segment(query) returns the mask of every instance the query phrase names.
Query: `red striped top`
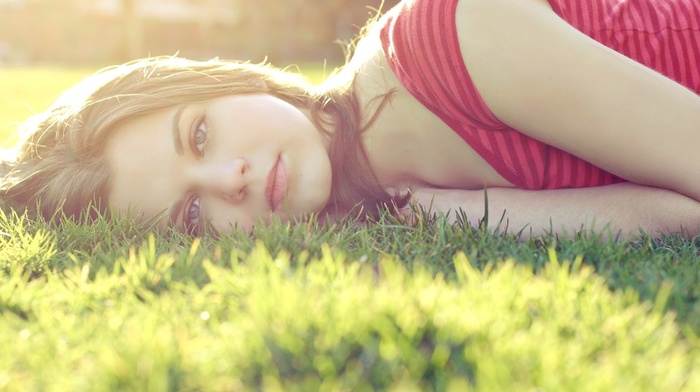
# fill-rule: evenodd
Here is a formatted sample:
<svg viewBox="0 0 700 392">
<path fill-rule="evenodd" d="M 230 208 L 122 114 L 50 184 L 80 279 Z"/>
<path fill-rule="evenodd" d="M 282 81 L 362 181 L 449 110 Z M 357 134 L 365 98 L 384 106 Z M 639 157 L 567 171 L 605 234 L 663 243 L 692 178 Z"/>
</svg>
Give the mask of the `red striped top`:
<svg viewBox="0 0 700 392">
<path fill-rule="evenodd" d="M 476 90 L 462 59 L 456 32 L 455 15 L 458 0 L 404 0 L 384 17 L 380 33 L 384 52 L 394 72 L 409 92 L 447 124 L 506 179 L 518 187 L 528 189 L 544 189 L 597 186 L 615 183 L 623 180 L 573 155 L 533 139 L 506 125 L 495 117 Z M 601 43 L 673 79 L 696 92 L 700 92 L 700 2 L 693 0 L 548 0 L 555 12 L 572 26 Z"/>
</svg>

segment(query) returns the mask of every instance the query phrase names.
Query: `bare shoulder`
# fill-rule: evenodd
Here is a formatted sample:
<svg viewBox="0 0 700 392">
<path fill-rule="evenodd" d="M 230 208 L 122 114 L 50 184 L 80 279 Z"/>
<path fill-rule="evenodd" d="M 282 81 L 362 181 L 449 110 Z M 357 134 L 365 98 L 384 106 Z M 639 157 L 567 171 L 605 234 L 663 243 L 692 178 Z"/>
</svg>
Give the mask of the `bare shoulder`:
<svg viewBox="0 0 700 392">
<path fill-rule="evenodd" d="M 413 96 L 401 82 L 392 69 L 384 53 L 376 30 L 363 37 L 352 60 L 350 69 L 354 74 L 354 91 L 365 120 L 373 119 L 372 125 L 363 134 L 366 153 L 376 175 L 381 183 L 393 186 L 428 184 L 441 187 L 462 188 L 482 187 L 484 183 L 495 186 L 512 186 L 504 179 L 446 124 Z M 380 108 L 381 100 L 387 93 L 391 93 L 389 103 Z"/>
<path fill-rule="evenodd" d="M 700 200 L 700 182 L 691 180 L 700 177 L 700 161 L 694 158 L 700 142 L 697 126 L 700 122 L 700 98 L 692 91 L 594 40 L 577 30 L 556 14 L 545 0 L 460 0 L 456 14 L 457 31 L 463 59 L 475 86 L 493 113 L 505 123 L 527 135 L 580 157 L 612 173 L 637 183 L 668 188 Z"/>
</svg>

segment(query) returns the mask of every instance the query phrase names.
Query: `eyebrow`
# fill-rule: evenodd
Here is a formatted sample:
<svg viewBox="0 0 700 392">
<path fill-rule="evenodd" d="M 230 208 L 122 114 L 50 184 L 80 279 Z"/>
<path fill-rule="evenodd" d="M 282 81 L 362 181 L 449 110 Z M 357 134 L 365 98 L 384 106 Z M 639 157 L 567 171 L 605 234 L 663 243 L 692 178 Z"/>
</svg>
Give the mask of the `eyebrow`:
<svg viewBox="0 0 700 392">
<path fill-rule="evenodd" d="M 176 151 L 178 155 L 182 155 L 184 151 L 180 133 L 180 126 L 179 126 L 182 113 L 186 107 L 183 105 L 178 108 L 173 117 L 172 122 L 171 128 L 174 146 Z"/>
<path fill-rule="evenodd" d="M 184 152 L 183 144 L 181 139 L 180 130 L 180 126 L 179 126 L 182 113 L 186 107 L 183 105 L 178 108 L 175 113 L 172 120 L 171 129 L 172 137 L 175 150 L 178 155 L 182 155 Z M 177 221 L 180 212 L 185 201 L 182 197 L 173 203 L 174 204 L 170 207 L 169 216 L 169 222 L 171 226 L 174 226 Z"/>
</svg>

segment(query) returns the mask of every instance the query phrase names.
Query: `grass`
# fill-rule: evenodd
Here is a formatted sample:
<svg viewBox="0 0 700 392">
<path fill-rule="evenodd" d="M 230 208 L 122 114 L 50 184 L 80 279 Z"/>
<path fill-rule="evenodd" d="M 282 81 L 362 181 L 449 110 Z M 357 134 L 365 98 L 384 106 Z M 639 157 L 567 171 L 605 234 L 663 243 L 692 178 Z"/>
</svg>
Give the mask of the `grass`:
<svg viewBox="0 0 700 392">
<path fill-rule="evenodd" d="M 617 244 L 592 233 L 579 233 L 567 239 L 550 236 L 522 242 L 511 234 L 491 233 L 427 216 L 415 228 L 387 219 L 366 227 L 343 224 L 321 229 L 313 222 L 292 226 L 277 223 L 249 234 L 236 233 L 222 238 L 188 238 L 172 232 L 152 232 L 123 218 L 86 225 L 67 223 L 57 228 L 10 213 L 0 216 L 0 300 L 0 390 L 375 390 L 600 390 L 700 390 L 700 295 L 699 240 L 668 236 L 654 239 L 641 233 L 636 240 Z M 55 92 L 38 82 L 39 90 L 22 98 L 39 109 Z M 29 87 L 39 77 L 13 78 L 0 71 L 0 81 Z M 55 78 L 73 81 L 81 72 L 53 70 Z M 9 122 L 22 120 L 3 108 L 0 113 Z M 10 95 L 0 98 L 7 103 L 18 97 Z"/>
<path fill-rule="evenodd" d="M 91 72 L 90 70 L 58 69 L 52 68 L 0 68 L 0 147 L 11 147 L 16 141 L 14 134 L 17 124 L 29 116 L 45 109 L 57 98 L 60 92 L 76 83 Z"/>
</svg>

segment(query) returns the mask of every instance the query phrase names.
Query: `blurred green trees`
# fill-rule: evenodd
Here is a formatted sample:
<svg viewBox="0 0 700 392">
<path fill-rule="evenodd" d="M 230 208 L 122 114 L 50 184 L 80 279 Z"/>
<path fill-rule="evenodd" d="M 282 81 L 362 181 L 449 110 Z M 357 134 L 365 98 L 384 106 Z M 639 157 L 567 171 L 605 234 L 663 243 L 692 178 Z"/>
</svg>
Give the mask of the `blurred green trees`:
<svg viewBox="0 0 700 392">
<path fill-rule="evenodd" d="M 267 58 L 276 63 L 329 61 L 336 64 L 343 60 L 343 50 L 338 41 L 346 42 L 356 36 L 362 26 L 381 9 L 387 11 L 400 0 L 123 0 L 14 0 L 0 2 L 0 45 L 3 49 L 2 61 L 20 63 L 71 63 L 76 64 L 121 62 L 140 57 L 179 54 L 184 56 L 203 59 L 215 57 L 243 59 L 257 61 Z"/>
</svg>

